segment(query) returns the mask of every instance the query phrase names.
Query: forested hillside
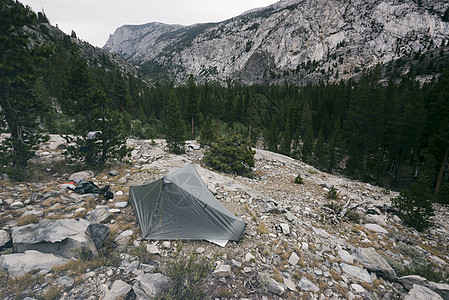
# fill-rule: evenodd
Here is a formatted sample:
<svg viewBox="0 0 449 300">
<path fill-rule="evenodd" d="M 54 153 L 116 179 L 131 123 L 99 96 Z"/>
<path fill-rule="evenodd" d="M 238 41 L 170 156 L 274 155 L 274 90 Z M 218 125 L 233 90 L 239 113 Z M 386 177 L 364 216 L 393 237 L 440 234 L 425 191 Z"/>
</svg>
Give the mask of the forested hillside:
<svg viewBox="0 0 449 300">
<path fill-rule="evenodd" d="M 435 171 L 435 181 L 447 148 L 448 110 L 449 71 L 445 71 L 438 80 L 422 85 L 405 77 L 398 83 L 391 81 L 380 84 L 380 68 L 376 68 L 356 81 L 302 86 L 288 85 L 280 86 L 258 85 L 246 86 L 229 81 L 227 86 L 211 83 L 196 85 L 192 78 L 184 85 L 174 88 L 185 123 L 189 127 L 188 136 L 192 138 L 199 136 L 202 126 L 212 126 L 222 134 L 240 133 L 252 140 L 254 145 L 262 145 L 271 150 L 301 159 L 329 172 L 340 171 L 356 179 L 402 188 L 412 182 L 428 156 L 427 162 L 432 164 Z M 142 115 L 149 119 L 142 121 L 152 129 L 146 132 L 161 132 L 150 124 L 150 120 L 164 120 L 166 113 L 166 102 L 173 87 L 169 84 L 153 87 L 142 106 Z M 193 124 L 193 137 L 191 133 L 191 124 Z M 205 119 L 214 120 L 212 124 Z"/>
</svg>

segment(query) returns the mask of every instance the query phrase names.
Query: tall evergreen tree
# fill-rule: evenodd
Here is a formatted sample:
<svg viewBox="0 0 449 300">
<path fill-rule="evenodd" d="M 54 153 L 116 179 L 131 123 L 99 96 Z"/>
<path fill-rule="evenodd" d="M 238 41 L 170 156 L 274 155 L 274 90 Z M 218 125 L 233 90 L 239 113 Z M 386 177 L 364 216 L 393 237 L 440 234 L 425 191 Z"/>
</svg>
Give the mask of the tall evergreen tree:
<svg viewBox="0 0 449 300">
<path fill-rule="evenodd" d="M 185 124 L 183 120 L 182 114 L 180 110 L 177 98 L 174 90 L 172 90 L 168 101 L 166 114 L 165 121 L 165 129 L 167 144 L 170 151 L 176 154 L 184 153 L 184 144 L 186 139 L 185 137 L 186 133 Z"/>
<path fill-rule="evenodd" d="M 79 55 L 78 51 L 73 49 L 71 59 L 71 67 L 67 81 L 66 97 L 70 100 L 65 107 L 67 114 L 74 118 L 75 122 L 73 135 L 64 136 L 68 142 L 67 157 L 75 162 L 81 162 L 89 166 L 101 168 L 110 160 L 116 159 L 121 160 L 131 151 L 126 146 L 126 139 L 127 129 L 129 126 L 128 121 L 122 114 L 115 110 L 111 98 L 109 98 L 101 87 L 92 80 L 88 66 L 87 61 Z M 89 135 L 89 132 L 98 132 L 93 135 Z"/>
<path fill-rule="evenodd" d="M 312 154 L 314 141 L 314 132 L 312 114 L 308 101 L 306 100 L 304 103 L 303 109 L 301 117 L 301 121 L 299 130 L 303 145 L 301 149 L 302 159 L 307 162 L 309 162 Z"/>
<path fill-rule="evenodd" d="M 287 119 L 284 130 L 283 129 L 282 137 L 280 145 L 279 150 L 280 153 L 288 156 L 291 154 L 291 149 L 292 135 L 290 129 L 290 121 L 288 117 Z"/>
<path fill-rule="evenodd" d="M 331 172 L 331 171 L 335 169 L 336 165 L 339 163 L 342 158 L 341 155 L 343 152 L 342 148 L 342 143 L 341 128 L 340 119 L 338 118 L 334 125 L 334 128 L 329 140 L 328 144 L 329 154 L 329 163 L 327 166 L 327 171 Z"/>
<path fill-rule="evenodd" d="M 187 82 L 187 89 L 185 103 L 185 112 L 184 116 L 186 117 L 186 121 L 191 125 L 191 137 L 194 138 L 194 132 L 195 124 L 199 124 L 199 101 L 197 87 L 194 77 L 190 75 Z"/>
<path fill-rule="evenodd" d="M 212 146 L 213 144 L 217 139 L 218 135 L 214 121 L 210 116 L 208 116 L 205 121 L 204 121 L 200 130 L 200 142 L 203 146 L 204 145 Z"/>
<path fill-rule="evenodd" d="M 432 206 L 433 198 L 432 188 L 433 186 L 435 172 L 434 167 L 435 163 L 434 159 L 431 155 L 426 157 L 422 171 L 419 176 L 417 181 L 412 184 L 410 188 L 405 189 L 401 191 L 400 196 L 392 201 L 393 205 L 400 210 L 402 219 L 406 225 L 413 227 L 419 231 L 423 231 L 432 225 L 431 217 L 434 215 L 434 210 Z"/>
<path fill-rule="evenodd" d="M 427 152 L 433 154 L 437 162 L 439 162 L 438 171 L 438 176 L 435 180 L 436 183 L 434 191 L 435 195 L 439 194 L 441 186 L 444 182 L 448 182 L 449 178 L 448 170 L 449 150 L 449 68 L 447 68 L 440 77 L 437 84 L 431 94 L 431 98 L 428 105 L 428 119 L 426 129 L 426 134 L 429 138 L 429 142 L 427 148 Z M 449 197 L 449 194 L 444 196 L 449 198 Z M 449 203 L 449 199 L 445 200 Z"/>
<path fill-rule="evenodd" d="M 33 149 L 43 138 L 39 131 L 39 118 L 49 107 L 36 98 L 32 88 L 37 79 L 38 74 L 35 67 L 38 61 L 49 53 L 47 48 L 31 47 L 24 28 L 35 26 L 38 18 L 29 8 L 24 6 L 17 1 L 0 0 L 0 9 L 0 58 L 0 131 L 9 133 L 10 137 L 6 139 L 0 147 L 0 164 L 9 167 L 15 167 L 16 171 L 27 166 L 28 161 L 33 155 Z"/>
</svg>

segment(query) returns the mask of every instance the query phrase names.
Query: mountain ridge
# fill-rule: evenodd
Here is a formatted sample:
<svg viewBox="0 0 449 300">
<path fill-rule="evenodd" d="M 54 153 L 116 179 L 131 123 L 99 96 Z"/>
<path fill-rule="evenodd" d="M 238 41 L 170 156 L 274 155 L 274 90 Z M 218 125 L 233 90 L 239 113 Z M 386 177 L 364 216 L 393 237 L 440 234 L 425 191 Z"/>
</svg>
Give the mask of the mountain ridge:
<svg viewBox="0 0 449 300">
<path fill-rule="evenodd" d="M 129 25 L 122 26 L 111 36 L 103 48 L 122 55 L 127 60 L 140 67 L 147 76 L 153 79 L 165 78 L 179 82 L 184 81 L 192 73 L 198 81 L 213 80 L 223 81 L 230 78 L 239 80 L 244 83 L 281 83 L 288 82 L 303 83 L 311 81 L 349 79 L 363 70 L 378 64 L 385 64 L 405 56 L 438 48 L 446 43 L 449 32 L 449 23 L 443 20 L 443 14 L 449 5 L 448 1 L 428 1 L 424 4 L 392 0 L 353 1 L 349 2 L 339 1 L 305 0 L 307 1 L 282 1 L 264 8 L 257 9 L 218 23 L 208 23 L 183 26 L 168 25 L 156 27 L 152 23 L 140 32 L 129 32 Z"/>
</svg>

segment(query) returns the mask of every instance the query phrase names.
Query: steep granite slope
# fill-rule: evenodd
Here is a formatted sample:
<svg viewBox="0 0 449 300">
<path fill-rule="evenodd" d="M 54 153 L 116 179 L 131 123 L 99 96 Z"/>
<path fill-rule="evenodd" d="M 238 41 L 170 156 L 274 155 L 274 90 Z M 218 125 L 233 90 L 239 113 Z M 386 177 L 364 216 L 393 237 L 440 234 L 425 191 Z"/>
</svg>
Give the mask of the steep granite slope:
<svg viewBox="0 0 449 300">
<path fill-rule="evenodd" d="M 431 0 L 427 1 L 371 0 L 367 1 L 317 0 L 287 0 L 261 9 L 257 9 L 220 23 L 197 24 L 190 26 L 170 25 L 151 23 L 145 25 L 120 27 L 111 35 L 104 48 L 120 54 L 137 65 L 141 66 L 143 71 L 153 79 L 166 77 L 179 81 L 184 80 L 189 73 L 203 80 L 224 80 L 228 78 L 239 79 L 245 83 L 262 82 L 282 82 L 286 80 L 297 82 L 320 79 L 328 79 L 332 80 L 352 77 L 361 70 L 379 63 L 386 63 L 398 58 L 438 48 L 447 43 L 449 34 L 449 24 L 443 14 L 449 7 L 448 1 Z"/>
</svg>

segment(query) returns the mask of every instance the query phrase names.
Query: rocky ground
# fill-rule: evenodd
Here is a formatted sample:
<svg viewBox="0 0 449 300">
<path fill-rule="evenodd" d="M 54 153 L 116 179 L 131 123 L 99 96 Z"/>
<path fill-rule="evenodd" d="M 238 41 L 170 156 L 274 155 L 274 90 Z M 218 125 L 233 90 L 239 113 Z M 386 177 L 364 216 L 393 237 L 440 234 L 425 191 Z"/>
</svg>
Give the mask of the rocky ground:
<svg viewBox="0 0 449 300">
<path fill-rule="evenodd" d="M 399 194 L 378 187 L 321 172 L 310 166 L 282 155 L 257 149 L 254 178 L 232 176 L 214 171 L 202 165 L 203 151 L 194 142 L 188 143 L 186 154 L 179 157 L 166 152 L 164 141 L 128 140 L 134 150 L 128 164 L 117 165 L 97 174 L 90 171 L 65 174 L 61 159 L 62 139 L 53 136 L 38 152 L 33 182 L 14 183 L 4 176 L 0 182 L 0 277 L 0 298 L 73 299 L 145 299 L 173 286 L 175 281 L 169 267 L 193 257 L 199 262 L 212 262 L 212 269 L 200 290 L 212 299 L 449 299 L 448 271 L 449 267 L 449 208 L 435 205 L 435 227 L 422 233 L 403 226 L 391 205 L 391 199 Z M 247 223 L 246 234 L 240 242 L 229 242 L 224 248 L 205 241 L 141 241 L 137 220 L 127 202 L 129 186 L 152 181 L 189 163 L 193 162 L 203 180 L 219 201 L 232 212 Z M 92 180 L 100 187 L 109 186 L 115 198 L 108 200 L 97 194 L 78 194 L 66 188 L 80 179 Z M 299 174 L 303 180 L 302 184 L 293 183 Z"/>
</svg>

